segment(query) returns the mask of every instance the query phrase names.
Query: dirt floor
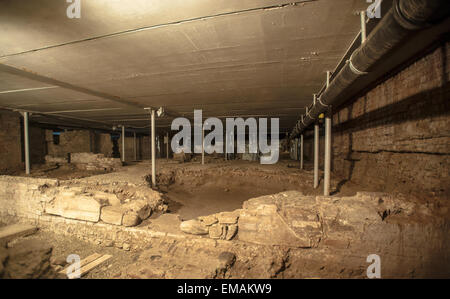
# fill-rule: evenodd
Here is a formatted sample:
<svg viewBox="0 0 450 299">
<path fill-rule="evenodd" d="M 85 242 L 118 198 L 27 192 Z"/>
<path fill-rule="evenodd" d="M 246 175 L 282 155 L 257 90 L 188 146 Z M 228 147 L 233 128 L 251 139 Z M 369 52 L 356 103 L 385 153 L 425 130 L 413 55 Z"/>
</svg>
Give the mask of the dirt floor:
<svg viewBox="0 0 450 299">
<path fill-rule="evenodd" d="M 52 248 L 50 261 L 52 266 L 56 272 L 60 271 L 68 265 L 66 260 L 69 255 L 75 254 L 79 255 L 81 260 L 95 253 L 112 255 L 112 258 L 93 270 L 86 274 L 83 278 L 112 278 L 119 277 L 123 268 L 135 262 L 139 256 L 139 252 L 134 252 L 126 251 L 121 248 L 100 246 L 86 242 L 74 237 L 63 236 L 44 231 L 39 231 L 36 233 L 26 237 L 19 238 L 9 243 L 8 247 L 13 249 L 26 242 L 31 242 L 41 244 L 46 244 Z M 27 260 L 22 263 L 26 264 Z"/>
</svg>

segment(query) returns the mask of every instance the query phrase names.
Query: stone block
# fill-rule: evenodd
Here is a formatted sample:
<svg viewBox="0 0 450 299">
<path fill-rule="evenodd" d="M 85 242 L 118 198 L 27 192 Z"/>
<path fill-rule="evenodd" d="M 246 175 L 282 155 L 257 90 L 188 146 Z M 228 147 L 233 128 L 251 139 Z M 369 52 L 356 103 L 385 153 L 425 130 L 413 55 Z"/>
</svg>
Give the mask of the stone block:
<svg viewBox="0 0 450 299">
<path fill-rule="evenodd" d="M 122 225 L 125 226 L 130 227 L 135 226 L 141 223 L 141 220 L 139 216 L 135 213 L 131 211 L 129 211 L 125 213 L 122 220 Z"/>
<path fill-rule="evenodd" d="M 223 224 L 236 224 L 238 220 L 239 216 L 239 214 L 235 212 L 224 212 L 217 214 L 218 223 Z"/>
<path fill-rule="evenodd" d="M 224 226 L 223 226 L 219 224 L 215 224 L 209 227 L 209 237 L 213 239 L 220 239 L 224 233 Z"/>
<path fill-rule="evenodd" d="M 314 197 L 307 197 L 296 191 L 290 191 L 252 199 L 245 202 L 243 206 L 244 210 L 241 211 L 238 222 L 238 236 L 240 240 L 259 244 L 272 245 L 284 245 L 288 246 L 308 248 L 316 246 L 320 239 L 322 232 Z"/>
<path fill-rule="evenodd" d="M 133 200 L 129 202 L 121 206 L 128 211 L 132 211 L 137 214 L 140 219 L 143 220 L 147 219 L 151 214 L 152 210 L 149 204 L 146 200 Z"/>
<path fill-rule="evenodd" d="M 98 222 L 100 218 L 100 212 L 102 205 L 99 201 L 95 200 L 93 197 L 80 195 L 73 197 L 61 197 L 57 196 L 55 200 L 51 203 L 48 203 L 45 208 L 45 212 L 49 214 L 58 215 L 66 218 L 89 221 L 92 222 Z"/>
<path fill-rule="evenodd" d="M 218 219 L 213 215 L 210 215 L 206 216 L 201 216 L 197 218 L 201 221 L 201 222 L 207 226 L 210 226 L 218 222 Z"/>
<path fill-rule="evenodd" d="M 116 225 L 122 225 L 122 222 L 125 211 L 123 208 L 115 206 L 106 206 L 101 209 L 101 214 L 100 218 L 103 222 Z"/>
<path fill-rule="evenodd" d="M 189 234 L 200 235 L 204 235 L 209 233 L 208 227 L 205 225 L 200 221 L 196 219 L 192 219 L 192 220 L 185 221 L 180 224 L 180 230 L 184 232 Z"/>
<path fill-rule="evenodd" d="M 107 201 L 109 205 L 116 206 L 120 206 L 121 204 L 120 200 L 118 199 L 116 195 L 112 193 L 108 193 L 104 192 L 96 191 L 93 196 L 97 199 L 100 200 L 105 200 Z"/>
</svg>

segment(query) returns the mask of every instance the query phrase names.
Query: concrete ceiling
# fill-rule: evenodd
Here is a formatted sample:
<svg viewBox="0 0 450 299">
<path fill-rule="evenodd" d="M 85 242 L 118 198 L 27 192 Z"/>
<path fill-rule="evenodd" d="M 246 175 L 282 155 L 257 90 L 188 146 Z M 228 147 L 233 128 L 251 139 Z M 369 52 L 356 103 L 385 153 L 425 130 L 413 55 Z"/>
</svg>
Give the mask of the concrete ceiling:
<svg viewBox="0 0 450 299">
<path fill-rule="evenodd" d="M 356 12 L 367 8 L 366 0 L 318 0 L 291 2 L 286 1 L 234 0 L 132 0 L 81 0 L 81 19 L 69 19 L 66 15 L 67 2 L 63 0 L 2 0 L 0 4 L 0 99 L 0 107 L 47 113 L 47 116 L 32 116 L 36 121 L 58 124 L 62 123 L 95 127 L 111 127 L 118 124 L 144 129 L 149 123 L 145 107 L 165 107 L 170 116 L 158 120 L 158 127 L 168 128 L 173 117 L 180 116 L 192 117 L 194 109 L 203 109 L 203 117 L 279 117 L 281 130 L 289 130 L 310 102 L 313 93 L 319 91 L 324 82 L 326 71 L 334 69 L 359 31 L 359 17 Z"/>
</svg>

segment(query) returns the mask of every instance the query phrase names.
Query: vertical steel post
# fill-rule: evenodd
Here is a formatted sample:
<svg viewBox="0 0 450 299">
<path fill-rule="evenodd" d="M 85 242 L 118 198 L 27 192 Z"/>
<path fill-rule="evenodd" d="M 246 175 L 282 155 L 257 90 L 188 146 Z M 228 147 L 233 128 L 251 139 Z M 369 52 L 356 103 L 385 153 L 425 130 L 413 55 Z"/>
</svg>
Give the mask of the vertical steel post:
<svg viewBox="0 0 450 299">
<path fill-rule="evenodd" d="M 365 43 L 367 34 L 366 25 L 366 11 L 362 11 L 360 12 L 361 22 L 361 44 Z"/>
<path fill-rule="evenodd" d="M 300 139 L 300 169 L 304 169 L 304 156 L 303 158 L 304 154 L 304 136 L 305 135 L 301 134 Z"/>
<path fill-rule="evenodd" d="M 329 109 L 325 116 L 325 146 L 324 169 L 324 196 L 330 196 L 331 171 L 331 129 L 332 123 L 331 118 L 332 116 L 331 109 Z M 327 71 L 327 80 L 326 85 L 328 89 L 330 82 L 330 73 L 331 72 Z"/>
<path fill-rule="evenodd" d="M 325 118 L 325 150 L 324 171 L 324 196 L 329 196 L 330 192 L 330 181 L 331 159 L 331 116 L 329 112 L 328 114 Z"/>
<path fill-rule="evenodd" d="M 122 136 L 121 134 L 122 140 L 122 162 L 125 162 L 125 128 L 122 124 Z"/>
<path fill-rule="evenodd" d="M 319 184 L 319 137 L 319 124 L 316 122 L 314 125 L 314 188 L 317 188 Z"/>
<path fill-rule="evenodd" d="M 137 161 L 137 145 L 136 132 L 134 132 L 134 161 Z"/>
<path fill-rule="evenodd" d="M 26 174 L 29 175 L 30 173 L 30 159 L 29 140 L 29 114 L 28 112 L 24 112 L 23 114 L 24 120 L 24 137 L 25 157 L 25 166 Z"/>
<path fill-rule="evenodd" d="M 204 145 L 204 127 L 202 123 L 202 165 L 204 165 L 205 160 Z"/>
<path fill-rule="evenodd" d="M 225 157 L 225 161 L 227 161 L 227 143 L 226 130 L 225 132 L 224 136 L 225 134 L 224 149 Z"/>
<path fill-rule="evenodd" d="M 314 188 L 317 188 L 319 184 L 319 125 L 317 120 L 314 125 Z M 315 93 L 313 99 L 313 103 L 314 107 L 316 104 L 317 96 Z"/>
<path fill-rule="evenodd" d="M 166 142 L 167 140 L 166 145 L 166 157 L 168 161 L 169 157 L 169 132 L 167 132 L 166 135 Z"/>
<path fill-rule="evenodd" d="M 156 156 L 156 152 L 155 123 L 155 110 L 151 108 L 151 153 L 152 173 L 152 187 L 156 187 L 156 160 L 155 162 Z"/>
</svg>

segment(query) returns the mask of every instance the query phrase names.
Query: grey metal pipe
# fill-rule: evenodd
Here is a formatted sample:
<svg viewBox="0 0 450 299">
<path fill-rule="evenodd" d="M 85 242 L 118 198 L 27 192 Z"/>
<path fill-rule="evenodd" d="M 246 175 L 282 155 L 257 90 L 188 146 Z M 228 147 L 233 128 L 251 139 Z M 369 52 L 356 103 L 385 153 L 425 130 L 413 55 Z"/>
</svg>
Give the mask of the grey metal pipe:
<svg viewBox="0 0 450 299">
<path fill-rule="evenodd" d="M 25 112 L 23 113 L 24 119 L 24 137 L 25 157 L 25 166 L 26 174 L 29 175 L 30 173 L 30 159 L 29 140 L 29 112 Z"/>
<path fill-rule="evenodd" d="M 299 120 L 290 134 L 291 139 L 296 137 L 307 127 L 312 124 L 319 115 L 327 110 L 328 106 L 332 105 L 336 106 L 340 104 L 342 100 L 340 96 L 346 88 L 352 84 L 360 77 L 366 74 L 375 64 L 380 63 L 383 57 L 407 38 L 416 30 L 423 28 L 448 16 L 448 9 L 450 1 L 446 0 L 394 0 L 393 6 L 373 30 L 362 45 L 355 51 L 330 84 L 329 88 L 324 91 L 318 100 L 304 117 L 303 121 Z"/>
<path fill-rule="evenodd" d="M 151 153 L 152 173 L 152 187 L 155 187 L 156 185 L 156 160 L 155 162 L 156 156 L 156 152 L 155 123 L 155 111 L 153 108 L 151 111 Z"/>
<path fill-rule="evenodd" d="M 314 126 L 314 188 L 317 188 L 319 184 L 319 124 L 316 122 Z"/>
</svg>

